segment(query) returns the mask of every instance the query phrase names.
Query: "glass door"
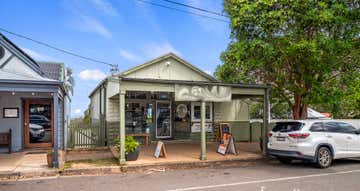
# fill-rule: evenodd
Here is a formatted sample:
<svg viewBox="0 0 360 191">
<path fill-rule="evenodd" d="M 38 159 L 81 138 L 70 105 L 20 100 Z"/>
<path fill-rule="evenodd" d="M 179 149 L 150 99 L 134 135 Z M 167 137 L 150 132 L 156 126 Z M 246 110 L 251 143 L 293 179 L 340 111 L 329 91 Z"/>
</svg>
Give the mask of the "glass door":
<svg viewBox="0 0 360 191">
<path fill-rule="evenodd" d="M 172 137 L 171 122 L 171 103 L 167 101 L 160 101 L 156 102 L 156 138 L 170 138 Z"/>
<path fill-rule="evenodd" d="M 53 108 L 52 101 L 40 100 L 26 100 L 25 103 L 25 147 L 51 147 L 53 143 Z"/>
</svg>

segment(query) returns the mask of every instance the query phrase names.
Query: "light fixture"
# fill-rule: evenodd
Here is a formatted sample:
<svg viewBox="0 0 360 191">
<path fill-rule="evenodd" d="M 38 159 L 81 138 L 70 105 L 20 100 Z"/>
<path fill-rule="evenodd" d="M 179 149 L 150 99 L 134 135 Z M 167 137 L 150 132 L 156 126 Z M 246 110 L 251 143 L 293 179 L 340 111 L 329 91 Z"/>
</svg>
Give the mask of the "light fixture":
<svg viewBox="0 0 360 191">
<path fill-rule="evenodd" d="M 53 93 L 49 94 L 52 96 L 55 94 Z"/>
<path fill-rule="evenodd" d="M 15 92 L 12 92 L 13 97 L 15 94 Z"/>
<path fill-rule="evenodd" d="M 36 94 L 33 92 L 30 94 L 33 96 Z"/>
</svg>

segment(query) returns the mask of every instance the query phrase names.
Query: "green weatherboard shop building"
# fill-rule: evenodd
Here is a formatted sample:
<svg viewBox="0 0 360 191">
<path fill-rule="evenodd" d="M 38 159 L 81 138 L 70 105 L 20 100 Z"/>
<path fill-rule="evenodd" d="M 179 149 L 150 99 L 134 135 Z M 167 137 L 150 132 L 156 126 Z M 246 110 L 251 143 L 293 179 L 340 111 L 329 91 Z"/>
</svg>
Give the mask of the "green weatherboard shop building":
<svg viewBox="0 0 360 191">
<path fill-rule="evenodd" d="M 214 141 L 220 123 L 229 123 L 235 140 L 240 141 L 244 138 L 243 127 L 249 127 L 249 115 L 248 104 L 242 100 L 247 98 L 260 97 L 265 101 L 265 109 L 263 135 L 267 128 L 269 121 L 269 86 L 263 85 L 230 84 L 221 82 L 205 72 L 199 69 L 172 53 L 170 53 L 140 65 L 110 76 L 103 80 L 91 93 L 89 111 L 93 123 L 101 123 L 106 133 L 106 144 L 110 144 L 113 139 L 120 135 L 120 141 L 123 149 L 126 135 L 144 134 L 149 136 L 151 140 L 160 140 L 164 139 L 177 140 L 192 140 L 201 142 L 200 160 L 206 160 L 206 141 Z M 125 154 L 120 152 L 120 162 L 125 164 Z"/>
</svg>

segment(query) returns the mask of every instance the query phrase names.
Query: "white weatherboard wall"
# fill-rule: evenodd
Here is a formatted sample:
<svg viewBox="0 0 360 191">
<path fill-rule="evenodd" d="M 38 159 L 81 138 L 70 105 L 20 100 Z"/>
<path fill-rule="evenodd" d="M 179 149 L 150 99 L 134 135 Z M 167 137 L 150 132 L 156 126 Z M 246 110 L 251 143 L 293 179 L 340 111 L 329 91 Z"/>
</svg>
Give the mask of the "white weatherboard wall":
<svg viewBox="0 0 360 191">
<path fill-rule="evenodd" d="M 9 51 L 9 50 L 4 47 L 5 49 L 5 56 L 1 59 L 0 60 L 0 65 L 4 64 L 8 59 L 8 63 L 5 64 L 1 69 L 1 71 L 6 72 L 17 75 L 21 75 L 22 79 L 18 79 L 21 80 L 32 79 L 37 80 L 35 79 L 40 80 L 45 79 L 42 77 L 16 56 Z M 12 57 L 12 58 L 9 57 L 13 56 Z"/>
<path fill-rule="evenodd" d="M 248 121 L 249 119 L 249 110 L 248 104 L 245 103 L 240 100 L 233 100 L 230 102 L 228 102 L 214 103 L 214 120 L 217 121 Z"/>
<path fill-rule="evenodd" d="M 174 59 L 170 58 L 164 60 L 141 69 L 133 72 L 125 76 L 128 78 L 139 78 L 160 79 L 175 80 L 196 81 L 208 81 L 209 79 L 201 75 L 190 68 Z"/>
<path fill-rule="evenodd" d="M 99 89 L 95 92 L 94 92 L 91 98 L 91 106 L 90 104 L 91 110 L 91 118 L 93 122 L 95 122 L 99 120 L 100 118 L 100 93 Z"/>
</svg>

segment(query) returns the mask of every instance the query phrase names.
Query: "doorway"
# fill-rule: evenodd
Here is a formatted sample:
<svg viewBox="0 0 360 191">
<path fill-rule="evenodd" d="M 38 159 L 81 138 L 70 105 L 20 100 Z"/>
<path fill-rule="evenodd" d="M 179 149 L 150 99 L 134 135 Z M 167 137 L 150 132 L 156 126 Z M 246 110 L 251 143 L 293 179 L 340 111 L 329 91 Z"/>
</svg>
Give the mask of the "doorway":
<svg viewBox="0 0 360 191">
<path fill-rule="evenodd" d="M 52 100 L 32 99 L 25 100 L 24 121 L 24 129 L 25 147 L 53 147 L 53 117 L 54 119 L 53 110 L 53 104 Z"/>
<path fill-rule="evenodd" d="M 157 101 L 156 104 L 156 138 L 162 139 L 166 138 L 170 138 L 172 137 L 171 118 L 172 120 L 171 113 L 171 102 L 169 101 Z"/>
</svg>

